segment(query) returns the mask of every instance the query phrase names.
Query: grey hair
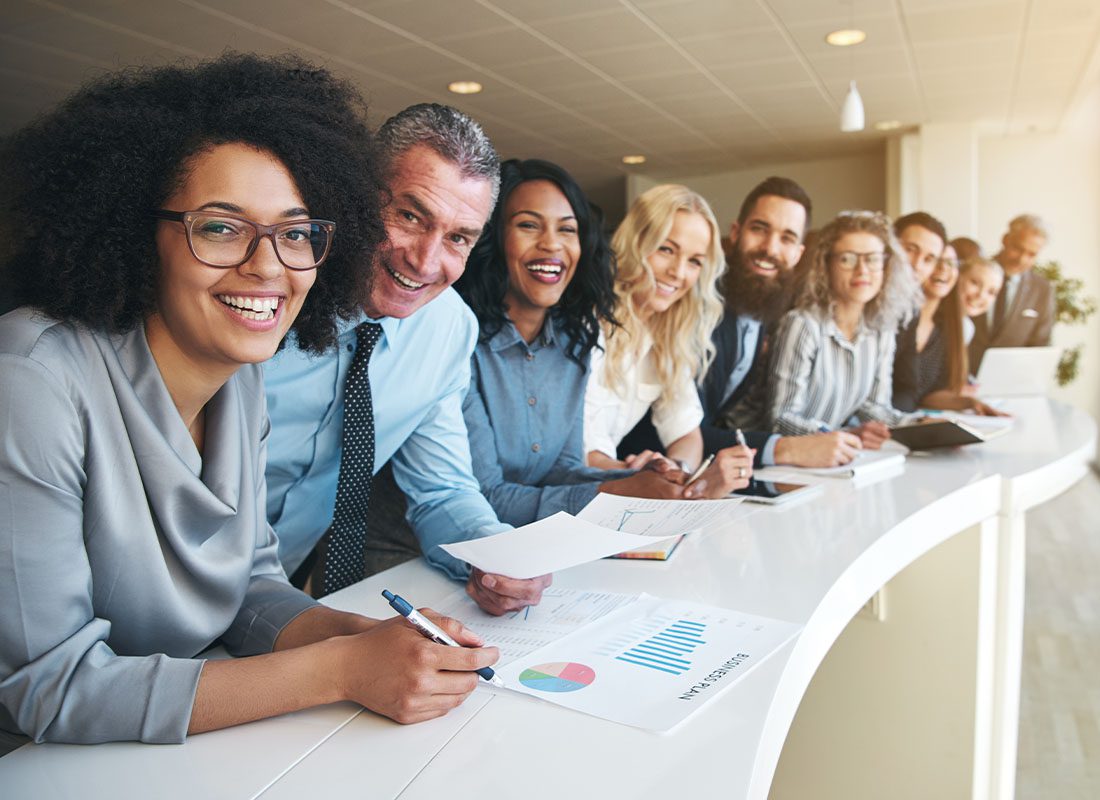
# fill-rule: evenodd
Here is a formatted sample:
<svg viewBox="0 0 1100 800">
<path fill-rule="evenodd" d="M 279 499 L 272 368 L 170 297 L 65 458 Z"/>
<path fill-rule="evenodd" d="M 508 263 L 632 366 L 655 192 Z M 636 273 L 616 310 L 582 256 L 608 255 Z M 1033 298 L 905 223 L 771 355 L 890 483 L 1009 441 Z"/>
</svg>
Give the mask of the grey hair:
<svg viewBox="0 0 1100 800">
<path fill-rule="evenodd" d="M 1011 235 L 1021 234 L 1030 231 L 1040 234 L 1044 239 L 1049 240 L 1049 232 L 1045 223 L 1039 216 L 1031 214 L 1021 214 L 1010 221 L 1007 232 Z"/>
<path fill-rule="evenodd" d="M 427 146 L 443 158 L 455 164 L 464 177 L 489 180 L 492 185 L 492 206 L 495 206 L 500 184 L 500 163 L 497 153 L 481 126 L 466 114 L 452 107 L 434 103 L 421 103 L 409 107 L 390 118 L 379 129 L 376 139 L 383 162 L 383 170 L 388 171 L 400 156 L 415 146 Z"/>
<path fill-rule="evenodd" d="M 894 331 L 908 323 L 920 309 L 923 301 L 921 288 L 912 272 L 893 232 L 891 219 L 883 213 L 864 211 L 846 211 L 841 213 L 820 231 L 811 251 L 807 254 L 809 266 L 802 289 L 796 305 L 803 308 L 819 308 L 832 313 L 832 300 L 829 282 L 828 260 L 834 246 L 841 236 L 849 233 L 863 232 L 875 235 L 883 242 L 886 259 L 882 289 L 864 308 L 864 321 L 873 329 L 881 332 Z"/>
</svg>

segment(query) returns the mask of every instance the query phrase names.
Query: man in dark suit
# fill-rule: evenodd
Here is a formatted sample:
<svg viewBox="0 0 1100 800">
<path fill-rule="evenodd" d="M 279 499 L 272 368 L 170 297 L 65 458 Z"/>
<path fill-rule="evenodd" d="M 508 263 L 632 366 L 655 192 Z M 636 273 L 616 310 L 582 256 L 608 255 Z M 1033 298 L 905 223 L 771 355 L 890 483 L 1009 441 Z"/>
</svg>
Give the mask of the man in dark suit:
<svg viewBox="0 0 1100 800">
<path fill-rule="evenodd" d="M 724 288 L 726 307 L 724 317 L 711 336 L 717 352 L 699 389 L 704 415 L 701 426 L 706 454 L 737 444 L 734 431 L 716 426 L 715 421 L 744 398 L 758 378 L 764 379 L 765 329 L 790 307 L 788 284 L 804 248 L 803 238 L 809 225 L 812 204 L 807 194 L 794 180 L 772 176 L 754 188 L 745 199 L 730 232 L 731 244 L 727 251 L 729 265 Z M 744 431 L 748 445 L 756 450 L 756 466 L 787 464 L 802 466 L 835 466 L 852 460 L 860 446 L 858 437 L 842 431 L 795 437 L 784 437 L 764 431 Z M 624 439 L 619 448 L 620 456 L 661 448 L 648 414 Z"/>
<path fill-rule="evenodd" d="M 986 349 L 996 347 L 1046 346 L 1050 344 L 1055 311 L 1054 289 L 1045 278 L 1034 273 L 1033 268 L 1039 253 L 1049 239 L 1045 225 L 1039 217 L 1032 215 L 1021 215 L 1011 220 L 1008 230 L 1002 239 L 1002 250 L 993 258 L 1004 268 L 1005 282 L 989 313 L 974 318 L 975 334 L 969 346 L 969 360 L 971 372 L 976 372 Z"/>
</svg>

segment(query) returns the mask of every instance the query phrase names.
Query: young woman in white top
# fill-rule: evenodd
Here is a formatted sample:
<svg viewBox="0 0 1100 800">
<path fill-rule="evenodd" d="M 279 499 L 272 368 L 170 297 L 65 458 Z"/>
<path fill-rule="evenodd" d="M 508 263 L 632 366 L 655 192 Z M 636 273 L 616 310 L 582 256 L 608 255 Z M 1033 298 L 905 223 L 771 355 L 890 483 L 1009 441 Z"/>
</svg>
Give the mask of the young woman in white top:
<svg viewBox="0 0 1100 800">
<path fill-rule="evenodd" d="M 725 267 L 717 222 L 704 198 L 681 185 L 660 185 L 649 190 L 636 200 L 611 241 L 617 260 L 615 317 L 621 326 L 602 330 L 601 349 L 594 349 L 585 400 L 584 437 L 589 465 L 603 468 L 642 467 L 659 455 L 648 451 L 619 460 L 616 449 L 622 439 L 651 408 L 653 422 L 664 447 L 664 455 L 691 471 L 703 462 L 703 441 L 699 427 L 703 414 L 694 382 L 704 373 L 714 354 L 710 336 L 722 313 L 722 300 L 715 284 Z M 742 446 L 721 450 L 704 473 L 706 496 L 718 497 L 745 485 L 751 472 L 752 451 Z"/>
</svg>

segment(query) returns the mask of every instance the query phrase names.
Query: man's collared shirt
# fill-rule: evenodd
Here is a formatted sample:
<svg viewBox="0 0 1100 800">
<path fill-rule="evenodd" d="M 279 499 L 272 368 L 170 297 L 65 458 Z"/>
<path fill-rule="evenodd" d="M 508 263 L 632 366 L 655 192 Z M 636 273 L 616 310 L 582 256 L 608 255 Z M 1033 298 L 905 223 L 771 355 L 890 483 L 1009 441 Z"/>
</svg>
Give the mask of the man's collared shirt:
<svg viewBox="0 0 1100 800">
<path fill-rule="evenodd" d="M 739 387 L 747 376 L 755 359 L 761 326 L 760 321 L 744 314 L 736 316 L 736 326 L 738 338 L 738 358 L 727 380 L 722 401 L 723 406 Z"/>
<path fill-rule="evenodd" d="M 437 545 L 495 534 L 510 527 L 498 521 L 474 479 L 462 406 L 470 378 L 470 358 L 478 333 L 476 319 L 454 291 L 449 289 L 406 319 L 381 318 L 383 333 L 370 359 L 369 370 L 375 429 L 375 472 L 392 458 L 395 480 L 409 500 L 408 518 L 427 560 L 453 577 L 465 579 L 469 566 L 445 553 Z M 266 474 L 268 488 L 267 515 L 279 538 L 279 555 L 288 573 L 295 571 L 331 524 L 340 462 L 346 376 L 355 352 L 355 328 L 366 316 L 340 324 L 337 348 L 318 356 L 299 349 L 292 333 L 285 348 L 264 366 L 271 427 Z"/>
<path fill-rule="evenodd" d="M 1023 273 L 1018 273 L 1014 275 L 1006 277 L 1002 290 L 1004 297 L 1003 312 L 1006 320 L 1011 310 L 1013 302 L 1022 282 Z M 1003 325 L 1004 321 L 995 319 L 997 303 L 995 301 L 987 311 L 987 326 L 988 330 L 993 331 L 998 323 Z"/>
</svg>

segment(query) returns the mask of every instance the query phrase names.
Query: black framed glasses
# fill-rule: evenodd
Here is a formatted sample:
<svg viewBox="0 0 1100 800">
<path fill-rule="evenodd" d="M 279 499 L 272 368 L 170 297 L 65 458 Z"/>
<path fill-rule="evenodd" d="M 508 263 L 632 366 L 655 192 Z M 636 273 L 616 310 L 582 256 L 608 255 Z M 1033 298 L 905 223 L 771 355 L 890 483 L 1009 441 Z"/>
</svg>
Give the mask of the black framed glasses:
<svg viewBox="0 0 1100 800">
<path fill-rule="evenodd" d="M 263 225 L 245 217 L 224 212 L 198 211 L 179 212 L 160 209 L 151 212 L 155 218 L 169 221 L 180 222 L 184 227 L 189 248 L 195 259 L 208 266 L 226 269 L 235 268 L 247 262 L 254 254 L 262 238 L 270 238 L 279 261 L 288 269 L 305 271 L 318 268 L 326 259 L 331 248 L 336 224 L 331 221 L 315 219 L 292 220 L 271 225 Z"/>
<path fill-rule="evenodd" d="M 861 263 L 871 272 L 881 272 L 885 269 L 886 256 L 883 251 L 858 252 L 852 251 L 840 251 L 832 253 L 830 257 L 839 268 L 845 271 L 852 271 Z"/>
</svg>

